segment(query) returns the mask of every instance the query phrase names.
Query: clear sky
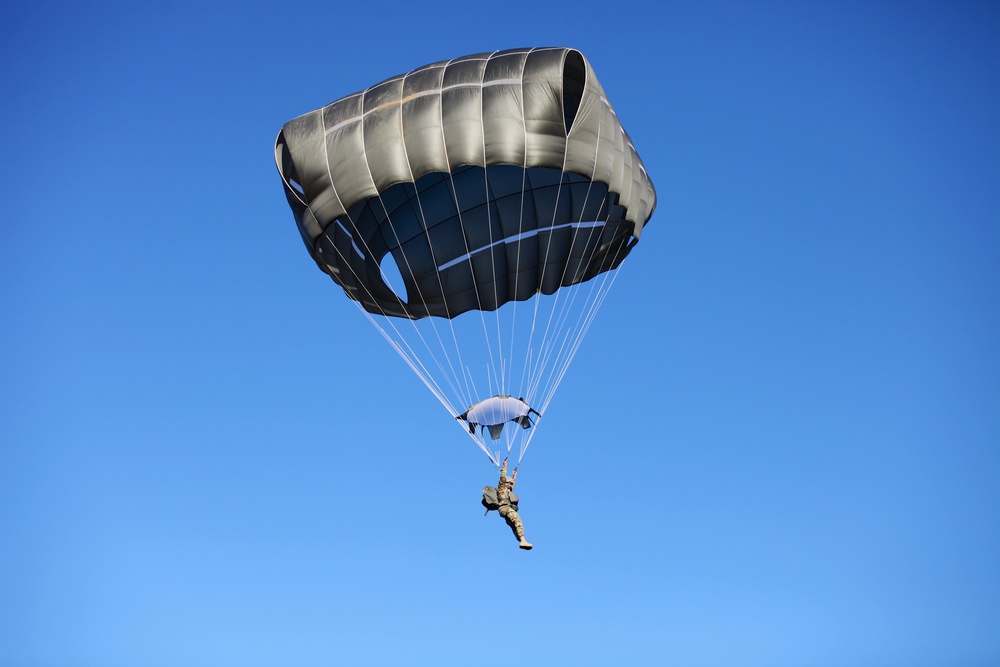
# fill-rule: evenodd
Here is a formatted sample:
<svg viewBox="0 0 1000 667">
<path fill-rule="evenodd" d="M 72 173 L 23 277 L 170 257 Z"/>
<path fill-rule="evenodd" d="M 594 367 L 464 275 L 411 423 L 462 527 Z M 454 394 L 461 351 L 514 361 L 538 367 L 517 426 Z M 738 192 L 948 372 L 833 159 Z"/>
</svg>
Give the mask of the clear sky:
<svg viewBox="0 0 1000 667">
<path fill-rule="evenodd" d="M 993 3 L 548 3 L 4 3 L 0 11 L 0 119 L 5 130 L 0 200 L 0 659 L 2 667 L 279 667 L 483 664 L 884 667 L 1000 665 L 1000 10 Z M 535 550 L 521 552 L 498 516 L 483 517 L 478 492 L 496 477 L 491 464 L 308 256 L 297 231 L 272 160 L 273 140 L 284 121 L 422 64 L 471 53 L 534 45 L 573 46 L 589 58 L 658 188 L 659 205 L 550 408 L 520 469 L 521 511 Z"/>
</svg>

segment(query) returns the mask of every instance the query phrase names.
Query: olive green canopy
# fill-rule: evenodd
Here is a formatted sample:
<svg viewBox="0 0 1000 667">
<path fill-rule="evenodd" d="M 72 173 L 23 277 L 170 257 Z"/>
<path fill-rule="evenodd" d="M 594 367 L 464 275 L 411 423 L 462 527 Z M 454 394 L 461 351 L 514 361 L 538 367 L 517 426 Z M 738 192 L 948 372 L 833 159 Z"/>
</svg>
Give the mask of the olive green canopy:
<svg viewBox="0 0 1000 667">
<path fill-rule="evenodd" d="M 534 48 L 473 55 L 433 64 L 387 80 L 288 122 L 276 138 L 275 159 L 302 236 L 315 262 L 370 313 L 418 319 L 429 315 L 451 318 L 470 310 L 493 311 L 509 301 L 521 301 L 585 281 L 619 265 L 636 243 L 656 204 L 654 186 L 588 62 L 577 50 L 563 48 Z M 395 264 L 404 285 L 392 288 L 385 279 L 390 262 Z"/>
</svg>

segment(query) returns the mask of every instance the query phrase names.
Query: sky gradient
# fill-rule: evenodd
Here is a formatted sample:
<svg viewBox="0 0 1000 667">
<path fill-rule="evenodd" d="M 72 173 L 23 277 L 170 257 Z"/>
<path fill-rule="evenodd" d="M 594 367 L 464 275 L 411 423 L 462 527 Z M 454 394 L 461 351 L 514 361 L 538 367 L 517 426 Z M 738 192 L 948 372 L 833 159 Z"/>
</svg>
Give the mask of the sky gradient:
<svg viewBox="0 0 1000 667">
<path fill-rule="evenodd" d="M 499 660 L 521 665 L 987 666 L 1000 663 L 1000 17 L 991 3 L 662 3 L 497 4 L 221 3 L 7 3 L 0 11 L 0 118 L 6 131 L 0 203 L 0 667 L 449 666 Z M 295 228 L 273 160 L 273 140 L 285 121 L 427 62 L 473 53 L 534 45 L 572 46 L 588 57 L 657 187 L 659 204 L 539 428 L 520 470 L 521 515 L 535 550 L 522 553 L 497 515 L 483 518 L 478 491 L 495 480 L 494 468 L 337 288 L 311 261 Z"/>
</svg>

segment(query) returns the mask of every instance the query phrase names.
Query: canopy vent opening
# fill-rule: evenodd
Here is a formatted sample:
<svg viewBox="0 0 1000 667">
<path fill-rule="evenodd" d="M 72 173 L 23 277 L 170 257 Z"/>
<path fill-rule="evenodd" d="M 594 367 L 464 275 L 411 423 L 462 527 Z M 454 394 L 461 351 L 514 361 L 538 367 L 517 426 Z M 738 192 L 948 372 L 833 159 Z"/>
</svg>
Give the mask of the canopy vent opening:
<svg viewBox="0 0 1000 667">
<path fill-rule="evenodd" d="M 404 304 L 408 302 L 408 292 L 399 267 L 392 253 L 387 253 L 381 260 L 379 268 L 382 279 L 385 283 L 400 300 Z"/>
<path fill-rule="evenodd" d="M 569 134 L 580 106 L 586 83 L 586 66 L 582 54 L 577 51 L 569 50 L 566 55 L 563 66 L 563 109 L 566 134 Z"/>
<path fill-rule="evenodd" d="M 278 136 L 276 140 L 275 151 L 275 156 L 278 167 L 287 185 L 297 193 L 296 198 L 301 201 L 305 194 L 304 188 L 296 170 L 294 162 L 291 156 L 282 131 Z"/>
</svg>

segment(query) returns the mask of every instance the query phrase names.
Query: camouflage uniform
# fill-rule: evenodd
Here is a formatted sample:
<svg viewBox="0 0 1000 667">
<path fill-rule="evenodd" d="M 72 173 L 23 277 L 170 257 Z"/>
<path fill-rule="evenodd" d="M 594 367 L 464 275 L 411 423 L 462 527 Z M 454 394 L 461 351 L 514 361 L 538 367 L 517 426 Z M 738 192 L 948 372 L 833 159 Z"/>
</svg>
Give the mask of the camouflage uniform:
<svg viewBox="0 0 1000 667">
<path fill-rule="evenodd" d="M 500 472 L 500 478 L 497 488 L 497 496 L 500 507 L 498 511 L 510 527 L 518 541 L 523 540 L 525 534 L 522 522 L 517 511 L 512 504 L 511 491 L 507 474 L 507 462 L 505 461 Z M 517 499 L 515 494 L 513 501 L 516 505 Z"/>
</svg>

